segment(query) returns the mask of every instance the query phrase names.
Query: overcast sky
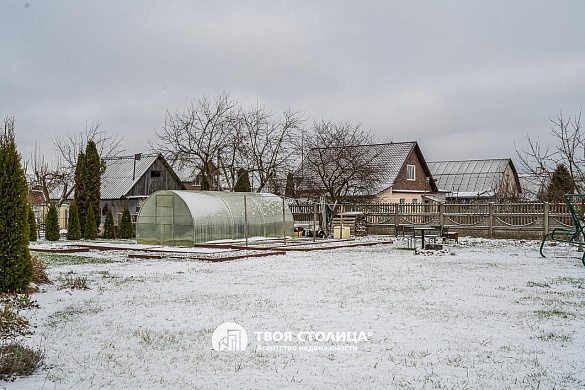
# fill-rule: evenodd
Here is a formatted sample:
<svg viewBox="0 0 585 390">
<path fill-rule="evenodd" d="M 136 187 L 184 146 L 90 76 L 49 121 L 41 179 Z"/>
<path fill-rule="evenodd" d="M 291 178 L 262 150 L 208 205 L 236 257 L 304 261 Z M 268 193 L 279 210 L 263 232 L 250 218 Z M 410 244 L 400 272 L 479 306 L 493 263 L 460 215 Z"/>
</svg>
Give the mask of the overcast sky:
<svg viewBox="0 0 585 390">
<path fill-rule="evenodd" d="M 225 90 L 246 105 L 259 101 L 277 113 L 289 108 L 303 110 L 307 118 L 358 122 L 384 140 L 418 141 L 428 161 L 516 157 L 516 148 L 525 150 L 527 133 L 549 143 L 552 117 L 577 114 L 585 103 L 585 1 L 460 1 L 243 1 L 125 1 L 7 0 L 0 2 L 0 116 L 15 116 L 18 147 L 25 161 L 37 142 L 46 154 L 53 154 L 52 136 L 83 131 L 87 124 L 101 123 L 103 129 L 123 138 L 127 155 L 144 151 L 148 140 L 162 124 L 167 110 L 180 111 L 203 95 L 216 96 Z"/>
</svg>

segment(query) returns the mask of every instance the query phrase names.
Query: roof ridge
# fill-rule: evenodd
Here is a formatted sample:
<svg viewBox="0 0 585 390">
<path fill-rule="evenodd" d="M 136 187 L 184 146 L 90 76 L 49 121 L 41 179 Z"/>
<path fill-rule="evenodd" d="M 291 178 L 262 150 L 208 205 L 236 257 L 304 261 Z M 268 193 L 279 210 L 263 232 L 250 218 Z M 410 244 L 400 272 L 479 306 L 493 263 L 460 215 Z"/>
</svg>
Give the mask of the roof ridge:
<svg viewBox="0 0 585 390">
<path fill-rule="evenodd" d="M 498 161 L 511 160 L 511 158 L 489 158 L 487 159 L 470 159 L 452 160 L 448 160 L 434 161 L 428 163 L 437 163 L 456 162 L 463 162 L 482 161 Z"/>
<path fill-rule="evenodd" d="M 136 155 L 140 155 L 140 158 L 149 158 L 154 157 L 159 155 L 159 153 L 135 153 L 137 154 L 126 156 L 115 156 L 103 157 L 102 160 L 124 160 L 128 159 L 131 160 L 136 159 Z"/>
</svg>

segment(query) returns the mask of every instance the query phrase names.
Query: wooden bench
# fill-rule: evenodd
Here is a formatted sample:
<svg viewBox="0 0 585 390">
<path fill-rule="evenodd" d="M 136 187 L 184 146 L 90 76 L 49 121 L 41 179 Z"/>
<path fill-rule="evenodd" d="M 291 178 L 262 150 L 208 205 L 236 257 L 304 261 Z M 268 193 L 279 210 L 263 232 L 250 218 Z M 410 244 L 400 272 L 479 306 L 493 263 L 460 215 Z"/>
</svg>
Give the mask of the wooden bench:
<svg viewBox="0 0 585 390">
<path fill-rule="evenodd" d="M 573 225 L 573 229 L 561 228 L 556 228 L 544 235 L 540 247 L 540 253 L 542 257 L 544 257 L 543 248 L 546 240 L 549 239 L 555 242 L 563 242 L 575 245 L 585 245 L 585 236 L 581 222 L 581 216 L 577 214 L 571 201 L 573 198 L 585 202 L 585 194 L 565 194 L 564 196 L 571 214 Z M 585 252 L 582 257 L 582 262 L 585 266 Z"/>
<path fill-rule="evenodd" d="M 443 228 L 441 232 L 441 236 L 443 240 L 443 241 L 450 240 L 455 241 L 453 242 L 458 243 L 458 232 L 450 231 L 448 226 L 443 226 Z"/>
</svg>

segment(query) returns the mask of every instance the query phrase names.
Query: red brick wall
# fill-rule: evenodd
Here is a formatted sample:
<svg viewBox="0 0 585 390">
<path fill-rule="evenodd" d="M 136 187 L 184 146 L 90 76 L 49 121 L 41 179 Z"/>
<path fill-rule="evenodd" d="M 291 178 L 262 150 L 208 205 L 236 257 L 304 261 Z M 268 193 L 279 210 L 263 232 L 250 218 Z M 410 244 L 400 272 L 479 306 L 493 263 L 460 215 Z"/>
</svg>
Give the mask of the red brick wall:
<svg viewBox="0 0 585 390">
<path fill-rule="evenodd" d="M 411 152 L 403 168 L 399 174 L 393 187 L 393 191 L 395 192 L 403 190 L 416 190 L 424 192 L 425 190 L 425 174 L 421 164 L 416 155 L 417 153 Z M 407 173 L 406 165 L 415 165 L 415 180 L 413 181 L 407 180 Z M 429 185 L 427 185 L 426 191 L 428 192 L 432 191 Z"/>
</svg>

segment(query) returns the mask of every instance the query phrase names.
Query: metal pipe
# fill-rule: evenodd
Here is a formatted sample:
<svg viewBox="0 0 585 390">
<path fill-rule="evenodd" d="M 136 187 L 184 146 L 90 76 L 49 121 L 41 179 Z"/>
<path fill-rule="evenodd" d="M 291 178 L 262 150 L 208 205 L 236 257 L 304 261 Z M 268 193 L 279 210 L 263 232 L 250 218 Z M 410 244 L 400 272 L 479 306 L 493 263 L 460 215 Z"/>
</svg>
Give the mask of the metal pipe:
<svg viewBox="0 0 585 390">
<path fill-rule="evenodd" d="M 286 219 L 285 206 L 286 208 L 285 202 L 285 198 L 283 195 L 282 202 L 282 212 L 283 230 L 283 235 L 284 245 L 287 245 L 286 228 Z"/>
<path fill-rule="evenodd" d="M 247 203 L 247 199 L 245 195 L 244 196 L 244 228 L 245 242 L 245 246 L 248 247 L 248 222 Z"/>
</svg>

